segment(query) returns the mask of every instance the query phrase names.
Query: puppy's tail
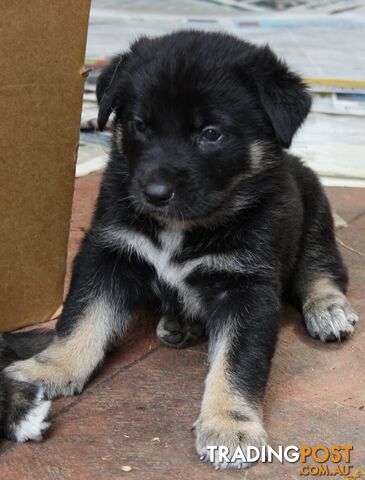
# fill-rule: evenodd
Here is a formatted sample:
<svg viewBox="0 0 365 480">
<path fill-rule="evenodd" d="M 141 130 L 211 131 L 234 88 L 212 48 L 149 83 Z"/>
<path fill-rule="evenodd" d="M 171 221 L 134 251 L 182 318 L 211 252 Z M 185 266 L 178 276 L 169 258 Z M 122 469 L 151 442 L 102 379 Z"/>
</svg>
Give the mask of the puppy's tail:
<svg viewBox="0 0 365 480">
<path fill-rule="evenodd" d="M 52 341 L 55 332 L 51 330 L 36 329 L 31 331 L 12 333 L 6 333 L 0 334 L 0 371 L 13 362 L 19 360 L 24 360 L 33 356 L 45 349 Z"/>
<path fill-rule="evenodd" d="M 48 416 L 51 402 L 46 399 L 42 386 L 30 383 L 9 377 L 2 370 L 12 362 L 29 358 L 45 349 L 51 343 L 54 336 L 54 331 L 38 330 L 8 334 L 0 334 L 0 436 L 16 442 L 23 442 L 29 440 L 40 441 L 49 427 Z"/>
</svg>

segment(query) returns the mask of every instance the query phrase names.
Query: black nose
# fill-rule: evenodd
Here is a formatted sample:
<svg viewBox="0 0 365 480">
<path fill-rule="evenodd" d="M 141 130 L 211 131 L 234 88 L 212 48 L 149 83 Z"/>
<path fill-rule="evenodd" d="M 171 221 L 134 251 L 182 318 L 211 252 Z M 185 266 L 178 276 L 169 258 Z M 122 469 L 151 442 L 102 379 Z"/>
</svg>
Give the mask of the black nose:
<svg viewBox="0 0 365 480">
<path fill-rule="evenodd" d="M 144 189 L 144 193 L 147 200 L 150 203 L 157 206 L 162 206 L 167 205 L 174 195 L 174 192 L 171 186 L 165 183 L 154 182 L 147 185 Z"/>
</svg>

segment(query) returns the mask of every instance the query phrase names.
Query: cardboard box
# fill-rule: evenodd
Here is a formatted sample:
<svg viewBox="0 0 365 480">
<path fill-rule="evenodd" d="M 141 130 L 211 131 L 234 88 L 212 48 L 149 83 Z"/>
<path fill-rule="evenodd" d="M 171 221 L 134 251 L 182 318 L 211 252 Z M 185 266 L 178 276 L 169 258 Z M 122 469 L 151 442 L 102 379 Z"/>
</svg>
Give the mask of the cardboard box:
<svg viewBox="0 0 365 480">
<path fill-rule="evenodd" d="M 22 0 L 2 0 L 1 7 L 0 43 L 1 47 L 0 68 L 0 309 L 0 331 L 6 331 L 40 322 L 49 319 L 62 302 L 70 219 L 84 80 L 83 69 L 90 4 L 89 0 L 33 0 L 29 2 Z"/>
</svg>

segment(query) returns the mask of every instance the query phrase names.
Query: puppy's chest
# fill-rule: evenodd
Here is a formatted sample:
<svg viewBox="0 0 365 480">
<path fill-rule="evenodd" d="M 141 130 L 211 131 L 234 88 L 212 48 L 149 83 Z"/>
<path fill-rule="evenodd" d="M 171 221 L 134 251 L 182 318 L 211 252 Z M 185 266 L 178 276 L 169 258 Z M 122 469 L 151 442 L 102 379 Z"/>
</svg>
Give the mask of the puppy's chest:
<svg viewBox="0 0 365 480">
<path fill-rule="evenodd" d="M 237 250 L 231 249 L 222 253 L 205 253 L 202 247 L 194 246 L 195 256 L 187 255 L 188 246 L 184 243 L 184 232 L 176 229 L 166 229 L 159 232 L 157 242 L 140 232 L 125 229 L 114 232 L 113 238 L 123 250 L 132 253 L 155 269 L 157 284 L 174 290 L 181 306 L 188 315 L 199 315 L 204 311 L 204 297 L 211 297 L 211 293 L 216 293 L 217 274 L 223 274 L 227 279 L 232 279 L 235 274 L 239 274 L 252 268 L 252 257 L 242 258 Z M 155 293 L 163 295 L 165 288 L 157 289 Z M 194 247 L 190 246 L 189 251 Z"/>
<path fill-rule="evenodd" d="M 190 273 L 202 263 L 203 259 L 187 260 L 183 262 L 178 261 L 179 255 L 182 251 L 184 239 L 184 233 L 180 230 L 167 229 L 160 232 L 158 236 L 158 243 L 153 242 L 150 238 L 142 234 L 138 233 L 124 232 L 123 239 L 127 247 L 135 253 L 142 259 L 154 267 L 158 279 L 171 287 L 180 288 Z"/>
<path fill-rule="evenodd" d="M 182 252 L 184 240 L 184 233 L 179 230 L 162 230 L 158 236 L 158 242 L 151 241 L 152 239 L 141 233 L 124 230 L 119 238 L 122 242 L 123 249 L 133 253 L 154 268 L 156 275 L 156 280 L 152 286 L 154 291 L 162 300 L 167 301 L 166 292 L 166 287 L 174 292 L 181 308 L 189 315 L 195 316 L 200 314 L 202 310 L 202 303 L 200 297 L 196 288 L 192 288 L 186 281 L 190 274 L 204 262 L 204 258 L 202 257 L 196 259 L 186 260 L 184 262 L 178 261 L 179 256 Z"/>
</svg>

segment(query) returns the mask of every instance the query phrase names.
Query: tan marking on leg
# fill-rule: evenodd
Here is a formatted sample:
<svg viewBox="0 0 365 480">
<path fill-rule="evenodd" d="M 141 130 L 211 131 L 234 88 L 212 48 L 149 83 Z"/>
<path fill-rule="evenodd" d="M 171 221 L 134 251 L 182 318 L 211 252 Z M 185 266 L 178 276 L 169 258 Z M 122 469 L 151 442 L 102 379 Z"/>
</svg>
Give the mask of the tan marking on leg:
<svg viewBox="0 0 365 480">
<path fill-rule="evenodd" d="M 304 289 L 306 301 L 312 301 L 319 298 L 325 298 L 332 295 L 339 296 L 343 297 L 344 295 L 339 288 L 330 277 L 320 277 L 320 278 L 316 278 L 311 281 L 306 285 Z"/>
<path fill-rule="evenodd" d="M 209 419 L 219 427 L 229 430 L 235 429 L 237 422 L 231 417 L 230 412 L 235 411 L 249 418 L 254 422 L 262 422 L 262 409 L 260 405 L 254 405 L 243 396 L 233 390 L 228 380 L 227 353 L 227 345 L 230 340 L 226 337 L 220 340 L 213 354 L 215 358 L 213 358 L 210 369 L 205 382 L 205 390 L 202 402 L 201 417 Z M 255 432 L 256 425 L 248 425 Z"/>
<path fill-rule="evenodd" d="M 349 336 L 353 333 L 354 327 L 358 319 L 357 315 L 346 296 L 331 278 L 327 277 L 319 277 L 310 281 L 303 289 L 303 314 L 307 329 L 310 335 L 323 341 L 340 340 Z"/>
<path fill-rule="evenodd" d="M 236 392 L 229 381 L 229 371 L 227 361 L 227 355 L 230 338 L 227 334 L 219 338 L 211 355 L 211 366 L 206 381 L 200 416 L 195 423 L 196 439 L 196 446 L 198 454 L 202 456 L 207 456 L 206 447 L 210 445 L 224 445 L 228 447 L 232 456 L 239 444 L 243 450 L 249 445 L 261 446 L 267 443 L 267 435 L 263 426 L 262 417 L 262 408 L 259 402 L 255 405 L 242 393 Z M 238 462 L 234 467 L 245 467 L 249 465 Z M 215 466 L 224 467 L 229 465 L 219 465 L 213 462 Z"/>
<path fill-rule="evenodd" d="M 87 380 L 104 357 L 107 346 L 117 331 L 115 313 L 109 303 L 103 300 L 99 300 L 88 307 L 72 332 L 67 337 L 56 337 L 53 343 L 41 353 L 27 360 L 15 362 L 6 369 L 7 374 L 13 378 L 43 384 L 47 394 L 50 397 L 73 394 L 81 391 Z"/>
</svg>

